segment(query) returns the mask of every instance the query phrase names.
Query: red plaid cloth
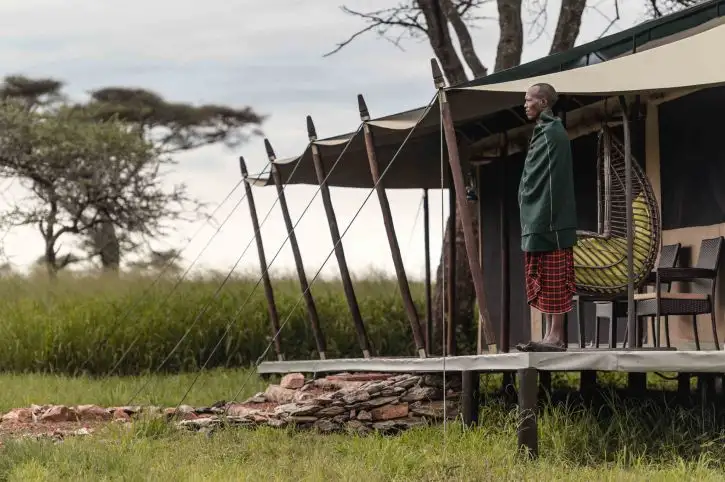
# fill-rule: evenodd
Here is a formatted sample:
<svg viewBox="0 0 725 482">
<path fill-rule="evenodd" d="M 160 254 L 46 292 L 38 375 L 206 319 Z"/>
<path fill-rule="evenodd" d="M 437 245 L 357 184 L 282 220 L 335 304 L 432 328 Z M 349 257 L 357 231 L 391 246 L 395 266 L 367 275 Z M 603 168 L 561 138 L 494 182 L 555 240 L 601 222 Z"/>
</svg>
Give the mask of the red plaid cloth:
<svg viewBox="0 0 725 482">
<path fill-rule="evenodd" d="M 575 280 L 572 248 L 544 252 L 525 252 L 525 265 L 527 300 L 529 305 L 546 314 L 563 314 L 572 310 L 572 300 L 575 290 Z"/>
</svg>

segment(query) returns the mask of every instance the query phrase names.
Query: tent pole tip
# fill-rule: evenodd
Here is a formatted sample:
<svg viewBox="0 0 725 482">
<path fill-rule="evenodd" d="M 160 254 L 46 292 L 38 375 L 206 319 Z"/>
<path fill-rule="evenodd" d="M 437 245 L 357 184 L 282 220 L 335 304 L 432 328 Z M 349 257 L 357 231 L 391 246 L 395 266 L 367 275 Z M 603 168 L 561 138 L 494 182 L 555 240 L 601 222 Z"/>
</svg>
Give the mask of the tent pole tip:
<svg viewBox="0 0 725 482">
<path fill-rule="evenodd" d="M 317 138 L 316 130 L 312 119 L 309 115 L 306 118 L 308 137 L 311 142 L 316 140 Z"/>
<path fill-rule="evenodd" d="M 357 99 L 358 103 L 358 107 L 360 115 L 361 121 L 365 122 L 370 120 L 370 115 L 366 103 L 362 94 L 358 94 Z"/>
<path fill-rule="evenodd" d="M 272 162 L 276 160 L 276 156 L 271 144 L 267 138 L 264 139 L 264 144 L 266 152 L 270 162 Z"/>
<path fill-rule="evenodd" d="M 430 59 L 433 80 L 436 89 L 440 89 L 445 87 L 445 80 L 441 70 L 439 64 L 435 58 Z"/>
<path fill-rule="evenodd" d="M 239 161 L 241 173 L 243 178 L 246 179 L 248 176 L 248 172 L 246 164 L 243 156 L 239 156 Z"/>
</svg>

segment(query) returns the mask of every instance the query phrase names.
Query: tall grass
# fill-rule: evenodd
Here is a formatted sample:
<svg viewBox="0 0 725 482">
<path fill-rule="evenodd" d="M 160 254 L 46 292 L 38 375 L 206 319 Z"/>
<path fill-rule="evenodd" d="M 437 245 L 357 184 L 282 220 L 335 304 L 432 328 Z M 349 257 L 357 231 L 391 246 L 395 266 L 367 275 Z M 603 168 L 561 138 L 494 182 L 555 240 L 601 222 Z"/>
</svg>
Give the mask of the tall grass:
<svg viewBox="0 0 725 482">
<path fill-rule="evenodd" d="M 86 373 L 107 374 L 115 365 L 117 374 L 134 374 L 158 369 L 179 341 L 184 339 L 161 367 L 161 371 L 177 372 L 196 369 L 208 360 L 207 368 L 244 366 L 256 360 L 263 352 L 271 338 L 267 306 L 261 285 L 254 289 L 259 279 L 250 276 L 233 278 L 214 296 L 223 280 L 222 276 L 211 275 L 185 280 L 175 290 L 176 280 L 134 276 L 112 279 L 88 275 L 76 276 L 66 275 L 53 284 L 42 279 L 13 277 L 0 279 L 0 338 L 4 347 L 0 352 L 0 370 L 16 372 Z M 355 281 L 356 292 L 371 343 L 379 355 L 414 355 L 408 322 L 394 280 L 367 277 Z M 360 352 L 346 301 L 338 280 L 318 280 L 312 289 L 330 356 L 359 356 Z M 284 326 L 281 333 L 282 348 L 287 358 L 312 358 L 316 352 L 304 302 L 298 303 L 301 293 L 297 279 L 287 277 L 273 280 L 276 305 Z M 423 313 L 423 286 L 413 283 L 412 289 L 421 313 Z M 211 352 L 228 327 L 229 331 L 215 353 Z"/>
</svg>

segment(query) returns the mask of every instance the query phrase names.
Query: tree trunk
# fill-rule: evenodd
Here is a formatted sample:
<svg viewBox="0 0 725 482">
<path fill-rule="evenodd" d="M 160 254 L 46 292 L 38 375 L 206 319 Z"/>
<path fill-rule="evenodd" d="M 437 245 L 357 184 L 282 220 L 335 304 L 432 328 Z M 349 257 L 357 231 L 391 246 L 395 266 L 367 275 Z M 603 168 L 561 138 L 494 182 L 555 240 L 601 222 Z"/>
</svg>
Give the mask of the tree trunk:
<svg viewBox="0 0 725 482">
<path fill-rule="evenodd" d="M 456 84 L 464 82 L 468 80 L 464 67 L 455 50 L 450 34 L 447 21 L 440 4 L 438 0 L 418 0 L 418 4 L 425 18 L 427 28 L 428 38 L 434 53 L 440 62 L 443 72 L 446 77 L 449 84 Z"/>
<path fill-rule="evenodd" d="M 555 33 L 550 50 L 550 54 L 566 51 L 574 47 L 577 38 L 580 30 L 583 13 L 587 2 L 586 0 L 562 0 L 560 12 Z"/>
<path fill-rule="evenodd" d="M 101 263 L 104 271 L 111 273 L 118 273 L 120 265 L 120 244 L 116 233 L 114 224 L 108 219 L 106 219 L 96 227 L 92 235 L 93 247 L 100 256 Z"/>
<path fill-rule="evenodd" d="M 58 268 L 57 263 L 55 248 L 53 240 L 46 239 L 46 243 L 44 257 L 44 261 L 48 275 L 51 280 L 57 279 Z"/>
<path fill-rule="evenodd" d="M 444 13 L 454 30 L 459 41 L 462 56 L 473 73 L 474 78 L 486 77 L 487 73 L 487 69 L 477 56 L 473 42 L 467 27 L 453 4 L 451 0 L 441 0 L 441 4 Z"/>
<path fill-rule="evenodd" d="M 498 71 L 514 67 L 520 64 L 523 47 L 523 28 L 521 16 L 522 8 L 522 0 L 497 0 L 499 18 L 500 36 L 497 49 L 497 53 L 495 65 L 495 71 Z"/>
</svg>

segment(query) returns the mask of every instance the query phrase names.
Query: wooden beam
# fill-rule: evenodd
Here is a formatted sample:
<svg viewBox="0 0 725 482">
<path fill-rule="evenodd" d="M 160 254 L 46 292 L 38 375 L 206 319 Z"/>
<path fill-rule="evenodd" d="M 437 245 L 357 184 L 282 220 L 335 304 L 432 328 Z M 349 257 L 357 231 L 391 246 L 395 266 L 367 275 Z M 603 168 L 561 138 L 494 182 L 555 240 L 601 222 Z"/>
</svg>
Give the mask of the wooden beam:
<svg viewBox="0 0 725 482">
<path fill-rule="evenodd" d="M 359 344 L 365 358 L 370 358 L 372 354 L 371 349 L 348 268 L 335 213 L 333 208 L 328 185 L 326 180 L 327 176 L 318 147 L 315 143 L 317 139 L 316 131 L 311 117 L 307 115 L 307 127 L 313 161 L 327 218 L 335 254 L 337 259 L 344 291 L 356 331 Z"/>
<path fill-rule="evenodd" d="M 362 95 L 358 95 L 358 105 L 363 128 L 364 140 L 372 179 L 374 183 L 380 206 L 398 283 L 406 313 L 408 317 L 417 351 L 420 358 L 425 358 L 426 354 L 424 338 L 421 329 L 419 317 L 412 296 L 398 242 L 392 217 L 389 201 L 381 177 L 380 167 L 375 147 L 373 134 L 370 126 L 367 122 L 370 118 L 367 106 Z"/>
<path fill-rule="evenodd" d="M 268 139 L 264 139 L 265 147 L 271 167 L 271 172 L 276 187 L 285 225 L 292 250 L 299 281 L 306 307 L 310 324 L 313 334 L 320 359 L 326 359 L 326 344 L 323 332 L 320 327 L 319 317 L 306 275 L 299 247 L 286 200 L 283 182 L 278 168 L 274 161 L 277 159 L 275 153 Z"/>
<path fill-rule="evenodd" d="M 279 336 L 280 332 L 280 324 L 272 287 L 268 271 L 268 267 L 265 254 L 253 195 L 251 187 L 246 180 L 248 176 L 248 172 L 243 156 L 239 160 L 241 173 L 244 180 L 244 185 L 248 202 L 257 248 L 265 295 L 267 303 L 270 325 L 274 347 L 277 355 L 278 360 L 283 361 L 284 357 Z"/>
</svg>

